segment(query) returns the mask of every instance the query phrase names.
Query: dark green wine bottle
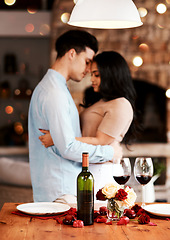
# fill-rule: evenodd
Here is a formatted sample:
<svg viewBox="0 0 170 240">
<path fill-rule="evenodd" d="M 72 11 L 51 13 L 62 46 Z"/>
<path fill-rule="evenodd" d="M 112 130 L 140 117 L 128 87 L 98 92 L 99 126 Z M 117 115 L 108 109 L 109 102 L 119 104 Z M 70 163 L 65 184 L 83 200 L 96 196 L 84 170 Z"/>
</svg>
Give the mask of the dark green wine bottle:
<svg viewBox="0 0 170 240">
<path fill-rule="evenodd" d="M 83 153 L 82 156 L 82 172 L 78 175 L 77 180 L 77 219 L 82 220 L 84 223 L 84 225 L 92 225 L 94 222 L 94 181 L 93 176 L 89 171 L 88 169 L 89 165 L 89 154 L 87 153 Z"/>
</svg>

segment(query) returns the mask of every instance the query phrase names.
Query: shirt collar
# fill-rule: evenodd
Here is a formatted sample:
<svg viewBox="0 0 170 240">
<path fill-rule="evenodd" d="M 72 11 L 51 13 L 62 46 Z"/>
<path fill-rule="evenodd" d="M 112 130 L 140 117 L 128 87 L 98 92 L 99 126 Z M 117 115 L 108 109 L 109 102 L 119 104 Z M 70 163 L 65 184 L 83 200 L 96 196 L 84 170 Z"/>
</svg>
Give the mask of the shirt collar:
<svg viewBox="0 0 170 240">
<path fill-rule="evenodd" d="M 66 82 L 66 80 L 63 75 L 62 75 L 58 72 L 53 69 L 48 69 L 48 73 L 49 72 L 53 75 L 55 76 L 54 81 L 62 83 L 66 85 L 67 85 Z"/>
</svg>

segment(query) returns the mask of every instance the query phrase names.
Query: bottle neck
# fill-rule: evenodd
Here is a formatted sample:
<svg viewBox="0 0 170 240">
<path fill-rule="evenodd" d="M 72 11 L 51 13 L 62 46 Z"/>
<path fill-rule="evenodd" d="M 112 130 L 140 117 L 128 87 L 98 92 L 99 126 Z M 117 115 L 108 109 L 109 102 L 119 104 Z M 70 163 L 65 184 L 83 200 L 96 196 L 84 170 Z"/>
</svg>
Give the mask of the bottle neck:
<svg viewBox="0 0 170 240">
<path fill-rule="evenodd" d="M 82 167 L 82 171 L 85 172 L 89 171 L 88 170 L 88 167 Z"/>
<path fill-rule="evenodd" d="M 82 171 L 88 171 L 89 163 L 89 154 L 87 153 L 83 153 L 82 156 Z"/>
</svg>

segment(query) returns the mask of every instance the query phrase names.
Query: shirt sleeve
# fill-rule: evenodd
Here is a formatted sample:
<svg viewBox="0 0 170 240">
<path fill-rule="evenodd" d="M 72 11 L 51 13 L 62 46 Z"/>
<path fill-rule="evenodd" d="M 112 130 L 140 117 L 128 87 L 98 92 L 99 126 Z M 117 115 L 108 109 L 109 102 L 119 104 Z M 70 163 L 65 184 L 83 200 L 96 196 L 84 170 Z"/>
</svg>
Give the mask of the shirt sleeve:
<svg viewBox="0 0 170 240">
<path fill-rule="evenodd" d="M 116 99 L 118 100 L 113 100 L 112 104 L 107 107 L 103 119 L 98 128 L 100 131 L 114 138 L 120 142 L 128 130 L 133 118 L 133 110 L 130 103 L 125 99 Z"/>
<path fill-rule="evenodd" d="M 101 145 L 96 146 L 88 144 L 75 140 L 75 132 L 73 120 L 77 121 L 77 117 L 79 120 L 78 110 L 73 102 L 72 98 L 68 98 L 67 94 L 63 93 L 62 91 L 58 91 L 58 93 L 56 94 L 50 92 L 50 96 L 46 98 L 43 105 L 42 110 L 43 108 L 43 114 L 47 120 L 47 124 L 49 128 L 55 147 L 55 153 L 60 155 L 64 158 L 75 161 L 80 162 L 82 157 L 82 152 L 89 152 L 89 159 L 91 163 L 103 162 L 108 161 L 112 159 L 114 154 L 114 151 L 112 147 L 107 145 L 105 146 L 99 146 Z M 78 124 L 80 123 L 78 119 Z"/>
</svg>

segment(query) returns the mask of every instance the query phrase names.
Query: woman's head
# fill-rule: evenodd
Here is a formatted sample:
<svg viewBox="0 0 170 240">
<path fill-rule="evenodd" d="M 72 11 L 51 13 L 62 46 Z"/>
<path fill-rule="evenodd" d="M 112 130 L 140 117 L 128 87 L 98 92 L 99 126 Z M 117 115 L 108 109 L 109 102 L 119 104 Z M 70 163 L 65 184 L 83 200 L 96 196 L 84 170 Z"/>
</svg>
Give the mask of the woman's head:
<svg viewBox="0 0 170 240">
<path fill-rule="evenodd" d="M 92 76 L 92 80 L 91 78 L 93 89 L 94 87 L 94 91 L 99 91 L 102 96 L 103 99 L 107 101 L 110 100 L 121 97 L 125 97 L 126 98 L 131 102 L 132 98 L 133 100 L 135 96 L 135 91 L 132 80 L 129 68 L 127 63 L 123 57 L 118 53 L 113 51 L 105 51 L 95 56 L 93 62 L 91 70 Z"/>
</svg>

